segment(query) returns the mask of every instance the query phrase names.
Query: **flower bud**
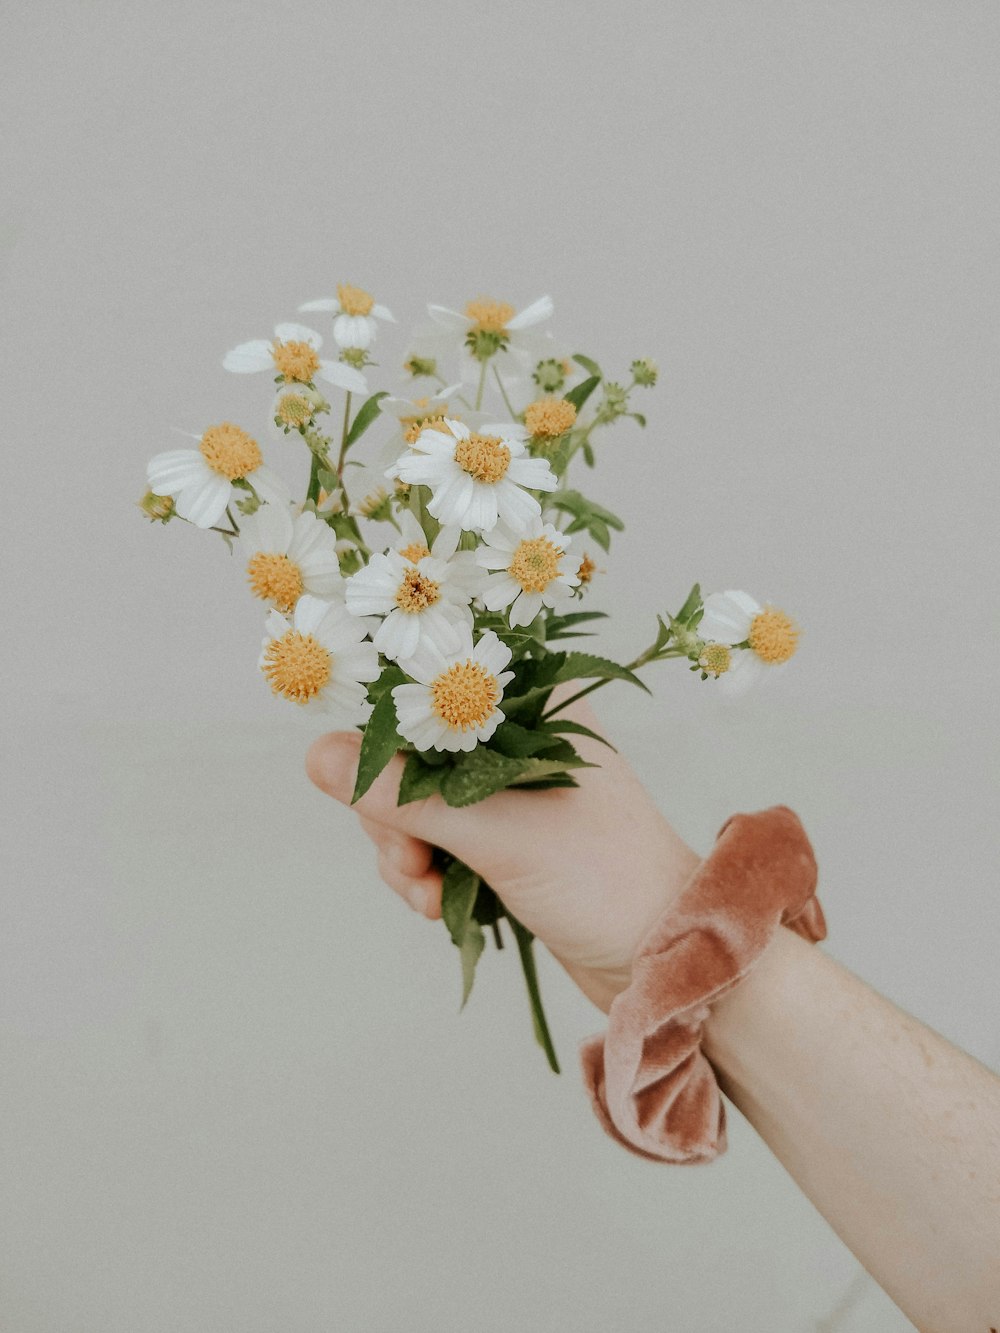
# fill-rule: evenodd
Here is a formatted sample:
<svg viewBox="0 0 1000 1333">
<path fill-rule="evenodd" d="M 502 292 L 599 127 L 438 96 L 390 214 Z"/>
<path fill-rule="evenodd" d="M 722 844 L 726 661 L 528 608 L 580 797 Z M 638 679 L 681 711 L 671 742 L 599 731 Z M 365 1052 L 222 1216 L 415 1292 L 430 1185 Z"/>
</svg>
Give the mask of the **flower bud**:
<svg viewBox="0 0 1000 1333">
<path fill-rule="evenodd" d="M 644 358 L 632 362 L 631 369 L 636 384 L 645 387 L 651 387 L 656 384 L 658 376 L 658 368 L 655 362 L 648 358 Z"/>
<path fill-rule="evenodd" d="M 147 491 L 137 505 L 150 521 L 158 521 L 165 524 L 174 516 L 175 503 L 172 497 L 159 495 L 151 491 Z"/>
</svg>

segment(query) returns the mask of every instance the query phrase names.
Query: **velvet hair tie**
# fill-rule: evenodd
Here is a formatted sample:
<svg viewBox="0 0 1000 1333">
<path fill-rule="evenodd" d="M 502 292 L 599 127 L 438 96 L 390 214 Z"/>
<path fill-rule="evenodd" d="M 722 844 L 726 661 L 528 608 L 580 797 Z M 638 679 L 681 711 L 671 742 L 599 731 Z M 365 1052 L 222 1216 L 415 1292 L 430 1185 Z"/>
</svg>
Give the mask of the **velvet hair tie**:
<svg viewBox="0 0 1000 1333">
<path fill-rule="evenodd" d="M 781 804 L 755 813 L 732 815 L 721 828 L 714 847 L 664 914 L 647 933 L 635 954 L 631 983 L 611 1004 L 607 1033 L 584 1041 L 580 1052 L 584 1079 L 597 1115 L 607 1132 L 632 1152 L 652 1160 L 676 1164 L 704 1163 L 726 1150 L 725 1107 L 712 1067 L 699 1046 L 710 1006 L 744 977 L 782 924 L 813 943 L 827 935 L 823 913 L 814 894 L 818 874 L 813 849 L 795 812 Z"/>
</svg>

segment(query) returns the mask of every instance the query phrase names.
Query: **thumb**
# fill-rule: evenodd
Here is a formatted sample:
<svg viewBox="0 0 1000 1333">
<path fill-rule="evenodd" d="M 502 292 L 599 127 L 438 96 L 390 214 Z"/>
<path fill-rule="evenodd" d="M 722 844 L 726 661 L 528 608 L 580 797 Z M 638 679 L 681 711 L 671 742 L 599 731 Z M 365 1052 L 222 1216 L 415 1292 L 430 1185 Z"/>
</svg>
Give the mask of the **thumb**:
<svg viewBox="0 0 1000 1333">
<path fill-rule="evenodd" d="M 501 791 L 468 808 L 453 808 L 437 794 L 399 806 L 397 800 L 405 759 L 397 754 L 357 803 L 351 804 L 357 773 L 362 736 L 354 732 L 333 732 L 316 739 L 306 755 L 307 775 L 317 787 L 370 820 L 440 847 L 484 873 L 509 856 L 511 845 L 509 816 L 523 815 L 528 793 Z M 534 799 L 530 813 L 538 810 L 537 792 Z"/>
</svg>

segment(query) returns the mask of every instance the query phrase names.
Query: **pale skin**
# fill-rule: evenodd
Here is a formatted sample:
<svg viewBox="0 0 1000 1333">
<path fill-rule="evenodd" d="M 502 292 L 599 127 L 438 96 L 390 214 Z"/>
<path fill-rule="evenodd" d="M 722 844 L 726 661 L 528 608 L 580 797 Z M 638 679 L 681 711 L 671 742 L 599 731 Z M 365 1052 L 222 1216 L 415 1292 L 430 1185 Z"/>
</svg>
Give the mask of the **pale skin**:
<svg viewBox="0 0 1000 1333">
<path fill-rule="evenodd" d="M 1000 1077 L 887 1000 L 822 950 L 781 929 L 746 978 L 713 1008 L 702 1041 L 723 1089 L 853 1253 L 915 1325 L 932 1333 L 1000 1333 Z M 604 1012 L 629 981 L 631 960 L 645 931 L 664 912 L 702 859 L 666 821 L 623 758 L 597 743 L 578 737 L 580 753 L 602 767 L 579 771 L 579 788 L 532 792 L 504 791 L 471 808 L 452 810 L 436 797 L 401 807 L 395 804 L 403 761 L 398 756 L 354 808 L 378 852 L 379 874 L 414 909 L 430 919 L 441 916 L 441 878 L 431 860 L 437 846 L 466 861 L 492 885 L 508 908 L 548 947 L 582 991 Z M 331 733 L 315 742 L 307 757 L 307 772 L 316 785 L 345 805 L 351 802 L 360 739 L 358 733 Z M 569 714 L 600 732 L 592 711 L 578 702 Z"/>
</svg>

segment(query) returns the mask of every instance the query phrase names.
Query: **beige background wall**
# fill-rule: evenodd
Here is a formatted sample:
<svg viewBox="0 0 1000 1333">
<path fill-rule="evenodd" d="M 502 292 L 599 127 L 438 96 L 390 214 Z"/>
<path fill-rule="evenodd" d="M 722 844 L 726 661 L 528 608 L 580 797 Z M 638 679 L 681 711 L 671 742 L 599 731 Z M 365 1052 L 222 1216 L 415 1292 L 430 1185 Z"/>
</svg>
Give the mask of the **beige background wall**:
<svg viewBox="0 0 1000 1333">
<path fill-rule="evenodd" d="M 489 956 L 461 1019 L 451 946 L 380 886 L 359 830 L 306 783 L 301 761 L 310 733 L 270 700 L 254 666 L 261 626 L 234 561 L 189 529 L 149 530 L 134 510 L 147 457 L 221 417 L 265 420 L 267 388 L 223 374 L 221 355 L 344 279 L 372 287 L 407 326 L 431 299 L 451 306 L 485 290 L 520 304 L 550 292 L 558 337 L 613 364 L 649 354 L 664 368 L 646 432 L 620 430 L 598 471 L 606 502 L 630 517 L 599 595 L 616 613 L 605 651 L 634 652 L 656 610 L 675 607 L 691 584 L 745 587 L 798 613 L 807 632 L 782 686 L 731 711 L 685 671 L 662 668 L 653 703 L 623 689 L 600 694 L 600 712 L 688 841 L 706 851 L 727 814 L 784 800 L 798 810 L 818 849 L 832 954 L 984 1061 L 997 1067 L 997 844 L 998 6 L 964 1 L 592 5 L 80 3 L 7 2 L 0 17 L 3 72 L 2 311 L 3 848 L 0 953 L 0 1327 L 13 1333 L 442 1333 L 888 1329 L 907 1327 L 737 1116 L 729 1155 L 707 1170 L 659 1171 L 606 1141 L 582 1098 L 573 1048 L 602 1021 L 546 958 L 543 981 L 567 1076 L 554 1080 L 535 1051 L 512 959 Z"/>
</svg>

